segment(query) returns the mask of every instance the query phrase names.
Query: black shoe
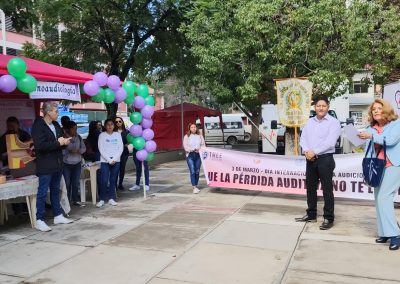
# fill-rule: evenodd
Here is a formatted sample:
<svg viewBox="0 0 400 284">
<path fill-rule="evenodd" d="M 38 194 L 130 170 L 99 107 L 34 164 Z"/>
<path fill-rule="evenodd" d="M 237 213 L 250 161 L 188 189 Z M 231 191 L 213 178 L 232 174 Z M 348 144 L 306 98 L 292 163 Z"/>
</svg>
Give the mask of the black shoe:
<svg viewBox="0 0 400 284">
<path fill-rule="evenodd" d="M 295 221 L 298 222 L 317 222 L 317 218 L 316 217 L 312 218 L 307 215 L 302 216 L 304 217 L 295 218 Z"/>
<path fill-rule="evenodd" d="M 118 188 L 118 190 L 124 190 L 126 189 L 122 186 L 124 185 L 119 185 Z"/>
<path fill-rule="evenodd" d="M 80 202 L 73 202 L 73 205 L 79 207 L 84 207 L 85 205 Z"/>
<path fill-rule="evenodd" d="M 396 236 L 398 237 L 394 237 L 390 238 L 390 243 L 389 250 L 398 250 L 400 247 L 400 236 Z"/>
<path fill-rule="evenodd" d="M 334 221 L 329 221 L 331 220 L 324 219 L 324 222 L 321 224 L 320 229 L 321 230 L 327 230 L 333 227 Z"/>
<path fill-rule="evenodd" d="M 391 238 L 387 237 L 380 237 L 374 240 L 376 241 L 374 242 L 379 243 L 385 243 Z"/>
</svg>

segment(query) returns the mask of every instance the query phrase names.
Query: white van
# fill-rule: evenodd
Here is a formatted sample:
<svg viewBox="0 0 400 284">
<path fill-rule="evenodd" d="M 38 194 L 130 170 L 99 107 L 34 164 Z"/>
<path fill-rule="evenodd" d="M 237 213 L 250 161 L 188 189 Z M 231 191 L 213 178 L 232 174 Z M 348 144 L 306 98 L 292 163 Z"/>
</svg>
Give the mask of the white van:
<svg viewBox="0 0 400 284">
<path fill-rule="evenodd" d="M 228 117 L 235 117 L 235 119 L 239 117 L 241 118 L 245 132 L 244 142 L 249 142 L 251 138 L 252 132 L 252 124 L 251 124 L 249 119 L 245 113 L 232 113 L 230 114 L 222 114 L 223 120 L 224 121 L 228 119 L 230 118 Z"/>
<path fill-rule="evenodd" d="M 245 131 L 242 120 L 240 116 L 233 116 L 225 117 L 223 116 L 224 131 L 221 130 L 220 124 L 219 117 L 204 117 L 205 129 L 203 133 L 206 143 L 221 143 L 225 142 L 231 145 L 235 144 L 239 141 L 245 141 Z"/>
</svg>

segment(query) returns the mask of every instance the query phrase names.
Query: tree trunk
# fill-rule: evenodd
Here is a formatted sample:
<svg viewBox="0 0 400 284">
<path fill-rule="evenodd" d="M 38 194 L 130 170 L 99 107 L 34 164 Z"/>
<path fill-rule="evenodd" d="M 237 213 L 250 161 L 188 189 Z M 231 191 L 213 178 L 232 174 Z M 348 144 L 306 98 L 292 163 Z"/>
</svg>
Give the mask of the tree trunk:
<svg viewBox="0 0 400 284">
<path fill-rule="evenodd" d="M 256 128 L 259 127 L 259 115 L 257 113 L 253 113 L 253 117 L 252 115 L 251 119 L 257 127 L 251 124 L 252 126 L 251 130 L 252 128 L 251 138 L 249 142 L 253 144 L 257 144 L 259 139 L 259 130 Z"/>
<path fill-rule="evenodd" d="M 111 104 L 106 104 L 107 114 L 107 118 L 110 119 L 115 119 L 118 108 L 118 104 L 114 103 L 109 103 Z"/>
</svg>

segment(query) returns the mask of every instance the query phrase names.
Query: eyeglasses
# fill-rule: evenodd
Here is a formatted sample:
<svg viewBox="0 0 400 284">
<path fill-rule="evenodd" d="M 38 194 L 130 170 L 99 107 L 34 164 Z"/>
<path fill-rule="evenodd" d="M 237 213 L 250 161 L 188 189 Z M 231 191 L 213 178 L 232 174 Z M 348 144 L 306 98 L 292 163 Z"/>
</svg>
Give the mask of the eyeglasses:
<svg viewBox="0 0 400 284">
<path fill-rule="evenodd" d="M 122 121 L 118 120 L 117 119 L 116 123 L 122 123 Z"/>
</svg>

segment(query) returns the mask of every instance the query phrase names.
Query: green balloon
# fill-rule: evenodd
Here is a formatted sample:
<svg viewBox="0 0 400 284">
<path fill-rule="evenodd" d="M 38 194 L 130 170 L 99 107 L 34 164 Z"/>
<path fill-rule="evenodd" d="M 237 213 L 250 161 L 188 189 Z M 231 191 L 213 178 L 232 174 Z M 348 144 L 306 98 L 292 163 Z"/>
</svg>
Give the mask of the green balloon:
<svg viewBox="0 0 400 284">
<path fill-rule="evenodd" d="M 146 161 L 150 161 L 149 162 L 153 160 L 154 158 L 154 154 L 155 156 L 154 152 L 149 152 L 151 153 L 148 153 L 146 160 Z"/>
<path fill-rule="evenodd" d="M 105 94 L 105 90 L 102 88 L 100 88 L 98 93 L 95 96 L 91 97 L 91 100 L 95 102 L 99 102 L 99 103 L 103 101 L 104 99 Z"/>
<path fill-rule="evenodd" d="M 129 144 L 133 144 L 133 141 L 135 137 L 130 134 L 127 134 L 127 140 Z"/>
<path fill-rule="evenodd" d="M 130 117 L 130 121 L 134 124 L 139 124 L 142 120 L 142 116 L 140 112 L 134 112 L 132 113 L 131 113 Z"/>
<path fill-rule="evenodd" d="M 132 143 L 135 149 L 140 150 L 142 150 L 145 146 L 145 142 L 146 142 L 144 138 L 142 137 L 134 137 L 133 143 Z"/>
<path fill-rule="evenodd" d="M 145 84 L 140 84 L 137 88 L 136 93 L 140 96 L 144 98 L 146 98 L 149 94 L 149 90 L 147 85 Z"/>
<path fill-rule="evenodd" d="M 20 58 L 16 57 L 9 60 L 7 67 L 9 74 L 10 74 L 17 79 L 23 78 L 26 73 L 27 67 L 27 66 L 24 60 Z"/>
<path fill-rule="evenodd" d="M 18 89 L 25 93 L 30 93 L 36 90 L 37 85 L 37 81 L 33 76 L 25 74 L 26 75 L 22 77 L 17 80 L 17 85 Z"/>
<path fill-rule="evenodd" d="M 103 101 L 105 102 L 103 103 L 110 103 L 114 102 L 115 98 L 115 94 L 111 89 L 107 88 L 105 91 L 104 97 Z"/>
<path fill-rule="evenodd" d="M 124 88 L 127 93 L 128 96 L 134 96 L 134 95 L 136 88 L 136 84 L 134 82 L 130 81 L 125 81 L 122 86 L 122 88 Z"/>
<path fill-rule="evenodd" d="M 155 100 L 153 96 L 149 96 L 145 98 L 145 104 L 151 106 L 155 106 Z"/>
<path fill-rule="evenodd" d="M 127 105 L 132 105 L 134 101 L 134 95 L 130 95 L 128 94 L 124 101 Z"/>
</svg>

